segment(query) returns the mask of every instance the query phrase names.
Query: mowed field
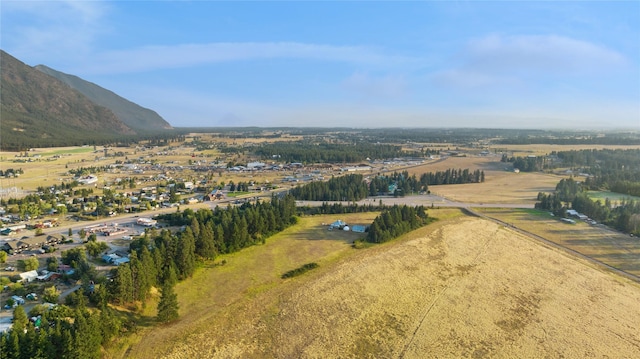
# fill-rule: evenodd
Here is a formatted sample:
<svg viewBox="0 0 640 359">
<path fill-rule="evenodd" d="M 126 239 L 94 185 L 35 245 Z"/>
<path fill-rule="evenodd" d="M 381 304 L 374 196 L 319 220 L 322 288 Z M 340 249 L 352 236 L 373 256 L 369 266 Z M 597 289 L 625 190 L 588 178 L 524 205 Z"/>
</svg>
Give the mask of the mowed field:
<svg viewBox="0 0 640 359">
<path fill-rule="evenodd" d="M 325 230 L 320 224 L 337 217 L 304 217 L 300 224 L 269 240 L 266 245 L 253 247 L 228 257 L 226 265 L 200 271 L 193 280 L 180 283 L 176 289 L 181 303 L 181 319 L 175 324 L 141 332 L 139 342 L 121 353 L 133 358 L 542 358 L 574 358 L 597 357 L 635 358 L 640 356 L 640 285 L 593 266 L 490 221 L 462 215 L 457 209 L 430 211 L 441 220 L 390 243 L 360 250 L 350 249 L 348 233 Z M 319 268 L 296 278 L 285 280 L 278 278 L 283 272 L 310 261 L 319 262 Z"/>
<path fill-rule="evenodd" d="M 534 204 L 539 192 L 553 192 L 557 184 L 564 176 L 538 172 L 530 173 L 515 173 L 508 169 L 512 168 L 512 164 L 500 162 L 500 156 L 470 156 L 468 157 L 450 157 L 443 160 L 414 167 L 408 170 L 410 174 L 415 174 L 418 178 L 423 173 L 427 172 L 444 171 L 450 168 L 460 169 L 481 170 L 485 172 L 485 182 L 455 185 L 438 185 L 428 186 L 431 193 L 446 197 L 451 200 L 472 203 L 485 203 Z"/>
<path fill-rule="evenodd" d="M 540 236 L 550 241 L 594 259 L 607 265 L 634 275 L 640 278 L 640 238 L 630 236 L 601 225 L 591 225 L 577 220 L 575 224 L 565 223 L 545 211 L 517 209 L 481 208 L 474 209 L 489 217 L 497 219 L 523 230 Z"/>
</svg>

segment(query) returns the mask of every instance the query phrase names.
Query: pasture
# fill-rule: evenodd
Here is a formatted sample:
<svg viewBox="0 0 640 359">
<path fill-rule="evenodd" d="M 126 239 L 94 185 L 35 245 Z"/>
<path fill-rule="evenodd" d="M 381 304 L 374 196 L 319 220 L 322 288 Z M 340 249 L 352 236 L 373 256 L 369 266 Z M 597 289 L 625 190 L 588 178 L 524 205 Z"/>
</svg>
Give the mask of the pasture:
<svg viewBox="0 0 640 359">
<path fill-rule="evenodd" d="M 174 324 L 141 331 L 138 342 L 122 353 L 111 353 L 110 357 L 151 358 L 312 358 L 361 357 L 395 358 L 454 357 L 563 357 L 567 358 L 602 357 L 615 353 L 619 357 L 637 357 L 640 353 L 636 324 L 640 322 L 640 311 L 632 310 L 640 300 L 640 286 L 608 272 L 604 272 L 490 221 L 466 216 L 455 210 L 445 210 L 440 221 L 406 235 L 392 242 L 362 250 L 350 249 L 348 234 L 319 228 L 320 221 L 331 221 L 325 217 L 304 218 L 300 224 L 269 240 L 266 245 L 253 247 L 225 258 L 228 264 L 198 271 L 194 278 L 178 285 L 181 319 Z M 310 261 L 317 261 L 321 266 L 304 275 L 288 280 L 279 279 L 282 273 Z M 439 210 L 430 213 L 438 218 Z"/>
<path fill-rule="evenodd" d="M 640 201 L 640 197 L 631 196 L 609 191 L 588 191 L 587 194 L 588 197 L 594 200 L 597 200 L 604 203 L 607 198 L 614 204 L 619 203 L 623 200 L 627 200 L 631 199 L 636 201 Z"/>
<path fill-rule="evenodd" d="M 498 219 L 526 231 L 540 236 L 550 241 L 575 251 L 610 266 L 640 277 L 640 239 L 621 233 L 602 225 L 590 225 L 578 220 L 576 224 L 565 223 L 545 211 L 489 208 L 476 208 L 474 209 L 489 217 Z"/>
<path fill-rule="evenodd" d="M 378 213 L 362 213 L 355 214 L 303 217 L 297 225 L 267 239 L 266 244 L 254 246 L 232 254 L 221 256 L 204 268 L 200 269 L 193 278 L 179 283 L 176 288 L 179 298 L 181 320 L 168 326 L 144 328 L 143 333 L 124 340 L 141 340 L 130 348 L 120 345 L 114 347 L 108 357 L 155 358 L 179 345 L 193 335 L 217 335 L 212 340 L 224 342 L 226 338 L 226 330 L 235 326 L 233 322 L 237 320 L 250 321 L 256 312 L 247 312 L 244 306 L 261 307 L 264 295 L 268 293 L 268 300 L 277 300 L 277 292 L 299 283 L 299 279 L 329 270 L 342 257 L 357 252 L 352 246 L 353 241 L 363 237 L 363 234 L 338 230 L 329 231 L 324 223 L 330 223 L 340 218 L 349 224 L 370 224 Z M 282 274 L 310 262 L 317 262 L 320 267 L 302 276 L 287 280 L 281 279 Z M 196 357 L 208 357 L 206 353 L 189 350 Z"/>
<path fill-rule="evenodd" d="M 469 156 L 467 157 L 452 157 L 408 169 L 410 174 L 415 174 L 418 178 L 422 173 L 440 171 L 450 168 L 463 169 L 468 168 L 472 171 L 477 169 L 485 172 L 485 182 L 479 183 L 428 186 L 431 193 L 446 197 L 454 201 L 472 203 L 490 203 L 531 204 L 535 203 L 538 192 L 552 192 L 557 184 L 564 176 L 539 172 L 525 173 L 516 173 L 506 169 L 512 167 L 511 164 L 500 162 L 500 158 L 495 156 Z"/>
</svg>

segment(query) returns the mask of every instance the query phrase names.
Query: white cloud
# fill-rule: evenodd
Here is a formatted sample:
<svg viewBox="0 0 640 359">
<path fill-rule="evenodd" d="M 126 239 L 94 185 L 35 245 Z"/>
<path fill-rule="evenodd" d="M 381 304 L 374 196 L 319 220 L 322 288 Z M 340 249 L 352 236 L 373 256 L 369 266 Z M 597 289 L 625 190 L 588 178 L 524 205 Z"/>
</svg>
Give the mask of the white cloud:
<svg viewBox="0 0 640 359">
<path fill-rule="evenodd" d="M 247 42 L 245 43 L 226 43 L 184 44 L 164 46 L 147 46 L 135 49 L 111 51 L 96 55 L 96 61 L 90 68 L 82 69 L 82 73 L 120 73 L 149 71 L 161 69 L 186 67 L 225 62 L 281 58 L 341 62 L 351 63 L 375 67 L 393 67 L 416 61 L 407 57 L 385 55 L 371 48 L 356 46 L 340 46 L 287 42 Z"/>
<path fill-rule="evenodd" d="M 628 68 L 629 61 L 621 54 L 615 51 L 589 42 L 556 35 L 531 35 L 511 36 L 492 35 L 470 41 L 456 59 L 452 67 L 433 73 L 430 78 L 439 85 L 463 88 L 476 88 L 496 85 L 509 87 L 522 85 L 528 81 L 536 81 L 546 78 L 558 79 L 569 76 L 592 76 L 615 73 Z"/>
<path fill-rule="evenodd" d="M 356 72 L 349 77 L 343 82 L 343 86 L 345 89 L 359 93 L 369 97 L 398 97 L 406 93 L 407 89 L 407 82 L 404 76 L 396 75 L 390 75 L 378 77 L 372 76 L 366 73 L 360 72 Z"/>
<path fill-rule="evenodd" d="M 609 70 L 626 64 L 626 59 L 619 53 L 601 46 L 589 42 L 556 35 L 533 35 L 511 36 L 490 35 L 470 42 L 466 50 L 467 66 L 475 69 L 499 73 L 510 71 L 574 72 Z"/>
<path fill-rule="evenodd" d="M 30 21 L 18 23 L 5 27 L 2 35 L 3 47 L 11 49 L 12 54 L 22 59 L 68 57 L 71 53 L 74 58 L 88 53 L 97 34 L 102 31 L 102 20 L 108 10 L 107 4 L 99 1 L 2 1 L 2 15 L 3 21 L 8 22 L 13 18 L 28 17 Z"/>
<path fill-rule="evenodd" d="M 499 84 L 513 84 L 517 82 L 517 80 L 511 77 L 502 76 L 486 73 L 461 69 L 452 69 L 434 73 L 431 78 L 436 84 L 457 88 L 467 89 Z"/>
</svg>

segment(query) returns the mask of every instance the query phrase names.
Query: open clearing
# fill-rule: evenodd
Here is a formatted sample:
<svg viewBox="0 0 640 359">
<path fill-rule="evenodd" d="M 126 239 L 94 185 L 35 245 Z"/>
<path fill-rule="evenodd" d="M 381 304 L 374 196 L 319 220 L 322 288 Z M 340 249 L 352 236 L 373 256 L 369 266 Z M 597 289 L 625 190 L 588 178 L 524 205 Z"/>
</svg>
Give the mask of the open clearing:
<svg viewBox="0 0 640 359">
<path fill-rule="evenodd" d="M 415 167 L 408 170 L 410 174 L 415 174 L 418 178 L 423 173 L 428 172 L 443 171 L 450 168 L 460 169 L 481 170 L 485 171 L 485 182 L 454 185 L 438 185 L 428 186 L 431 193 L 446 197 L 454 201 L 472 203 L 514 203 L 533 204 L 539 192 L 552 192 L 559 181 L 567 177 L 538 172 L 530 173 L 515 173 L 504 168 L 512 168 L 511 164 L 500 162 L 500 157 L 492 156 L 483 157 L 479 156 L 469 157 L 450 157 L 437 162 Z"/>
<path fill-rule="evenodd" d="M 614 192 L 604 191 L 587 191 L 587 195 L 590 199 L 599 201 L 603 203 L 608 199 L 613 203 L 618 203 L 624 200 L 631 200 L 640 201 L 640 197 L 632 196 L 627 195 Z"/>
<path fill-rule="evenodd" d="M 610 266 L 640 277 L 640 239 L 613 230 L 607 227 L 598 225 L 590 225 L 578 220 L 575 225 L 562 222 L 545 211 L 489 208 L 475 208 L 480 212 L 489 217 L 497 219 L 526 231 L 540 236 L 550 241 L 580 253 Z"/>
<path fill-rule="evenodd" d="M 325 217 L 303 218 L 301 224 L 269 240 L 266 245 L 253 247 L 228 257 L 226 265 L 199 272 L 193 280 L 180 283 L 176 289 L 181 303 L 181 318 L 177 323 L 143 332 L 140 342 L 127 351 L 127 357 L 148 358 L 420 358 L 428 357 L 557 358 L 611 357 L 626 358 L 640 357 L 640 285 L 599 269 L 490 221 L 461 215 L 455 210 L 432 211 L 432 215 L 445 219 L 411 233 L 396 241 L 362 250 L 352 250 L 344 233 L 319 229 L 317 221 L 331 221 Z M 319 262 L 320 268 L 288 281 L 278 278 L 283 272 L 310 261 Z"/>
</svg>

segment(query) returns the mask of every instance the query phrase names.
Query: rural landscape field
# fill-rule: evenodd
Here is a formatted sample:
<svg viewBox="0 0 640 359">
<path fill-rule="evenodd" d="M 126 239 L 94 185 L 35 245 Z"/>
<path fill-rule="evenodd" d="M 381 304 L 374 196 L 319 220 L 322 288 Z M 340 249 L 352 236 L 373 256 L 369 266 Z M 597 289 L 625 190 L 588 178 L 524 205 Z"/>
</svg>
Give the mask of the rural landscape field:
<svg viewBox="0 0 640 359">
<path fill-rule="evenodd" d="M 284 359 L 563 358 L 640 359 L 640 1 L 455 1 L 0 1 L 0 359 Z"/>
<path fill-rule="evenodd" d="M 68 236 L 74 242 L 44 254 L 34 252 L 40 268 L 50 267 L 51 258 L 57 257 L 58 264 L 83 245 L 89 265 L 98 270 L 91 275 L 104 289 L 105 301 L 122 334 L 102 343 L 100 356 L 107 358 L 264 358 L 369 357 L 374 358 L 471 357 L 599 357 L 615 353 L 617 357 L 636 357 L 640 352 L 637 330 L 640 296 L 640 242 L 636 237 L 605 224 L 593 225 L 558 210 L 541 208 L 541 193 L 562 193 L 561 184 L 590 179 L 586 170 L 556 163 L 553 168 L 530 171 L 513 171 L 525 159 L 550 162 L 549 152 L 585 151 L 588 146 L 503 145 L 490 147 L 414 144 L 405 148 L 407 158 L 351 164 L 311 163 L 280 167 L 272 160 L 266 168 L 247 169 L 241 165 L 262 160 L 250 151 L 229 151 L 228 148 L 258 148 L 302 140 L 293 136 L 282 142 L 265 137 L 233 140 L 213 134 L 190 133 L 183 142 L 167 145 L 138 144 L 121 148 L 79 147 L 33 149 L 25 153 L 2 152 L 3 168 L 20 167 L 21 175 L 4 177 L 4 183 L 21 185 L 13 191 L 28 197 L 46 187 L 74 181 L 87 167 L 100 178 L 94 185 L 78 187 L 113 196 L 103 213 L 114 211 L 113 217 L 90 214 L 99 198 L 89 200 L 78 210 L 70 200 L 62 214 L 41 214 L 37 224 L 55 220 L 56 226 L 42 230 L 36 225 L 18 233 L 25 238 L 33 231 Z M 93 255 L 91 241 L 105 244 L 104 252 L 145 258 L 138 245 L 146 243 L 154 253 L 164 246 L 165 228 L 182 244 L 187 226 L 196 237 L 196 256 L 191 269 L 176 258 L 180 280 L 174 285 L 176 318 L 160 320 L 166 289 L 160 282 L 149 287 L 144 299 L 120 300 L 123 268 L 135 268 L 128 263 L 116 267 Z M 280 201 L 295 195 L 296 220 L 265 240 L 253 233 L 248 244 L 234 250 L 216 242 L 216 254 L 208 257 L 199 248 L 197 233 L 202 231 L 207 211 L 242 213 L 261 202 Z M 383 243 L 368 243 L 368 234 L 332 228 L 337 223 L 368 228 L 388 209 L 402 206 L 425 208 L 429 223 Z M 305 197 L 301 188 L 340 180 L 344 187 L 366 182 L 370 193 L 375 183 L 392 180 L 394 190 L 380 189 L 361 198 L 321 201 Z M 445 176 L 455 168 L 482 176 L 479 182 L 430 184 L 420 190 L 418 181 L 433 174 Z M 84 285 L 82 277 L 70 275 L 60 280 L 58 301 L 74 308 Z M 125 231 L 125 239 L 108 237 L 107 232 L 87 241 L 81 235 L 82 230 L 114 221 Z M 587 198 L 614 206 L 625 206 L 636 197 L 613 192 L 591 190 Z M 162 202 L 127 198 L 154 188 L 159 193 L 172 185 L 182 189 Z M 43 296 L 49 284 L 20 287 L 5 280 L 9 288 L 2 293 L 3 303 L 26 289 Z M 25 266 L 29 251 L 7 257 L 5 269 Z M 10 217 L 32 207 L 15 205 L 7 192 L 3 204 Z M 137 218 L 156 218 L 160 225 L 152 231 L 136 229 Z M 284 274 L 310 265 L 312 270 L 286 279 Z M 222 199 L 202 200 L 202 193 L 225 193 Z M 622 154 L 639 150 L 639 145 L 615 147 Z M 99 308 L 94 292 L 84 292 L 93 307 Z M 217 145 L 200 150 L 202 138 Z M 197 189 L 183 189 L 183 183 L 198 183 Z M 2 238 L 8 243 L 17 240 L 15 233 Z M 34 311 L 38 303 L 28 302 L 24 308 Z M 596 145 L 592 151 L 610 151 Z M 16 275 L 4 270 L 5 279 Z M 175 226 L 186 217 L 186 226 Z M 314 134 L 314 142 L 324 135 Z"/>
<path fill-rule="evenodd" d="M 451 210 L 438 210 L 433 215 L 446 217 L 437 223 L 407 235 L 387 245 L 354 252 L 342 240 L 295 229 L 274 239 L 273 243 L 244 252 L 242 262 L 224 279 L 203 274 L 181 288 L 180 292 L 199 299 L 183 303 L 183 318 L 198 318 L 147 332 L 126 356 L 140 358 L 235 357 L 239 358 L 394 357 L 414 358 L 435 357 L 600 357 L 616 353 L 617 357 L 635 357 L 640 349 L 637 328 L 640 285 L 615 276 L 496 224 Z M 239 273 L 267 272 L 288 257 L 283 246 L 314 254 L 306 259 L 297 252 L 298 262 L 327 257 L 320 262 L 324 269 L 305 278 L 281 281 L 276 270 L 268 277 L 236 278 Z M 337 241 L 328 253 L 326 241 Z M 229 291 L 239 296 L 230 304 Z M 300 234 L 310 243 L 298 244 Z M 207 291 L 205 283 L 211 284 L 212 291 Z M 231 258 L 228 265 L 240 259 Z"/>
</svg>

